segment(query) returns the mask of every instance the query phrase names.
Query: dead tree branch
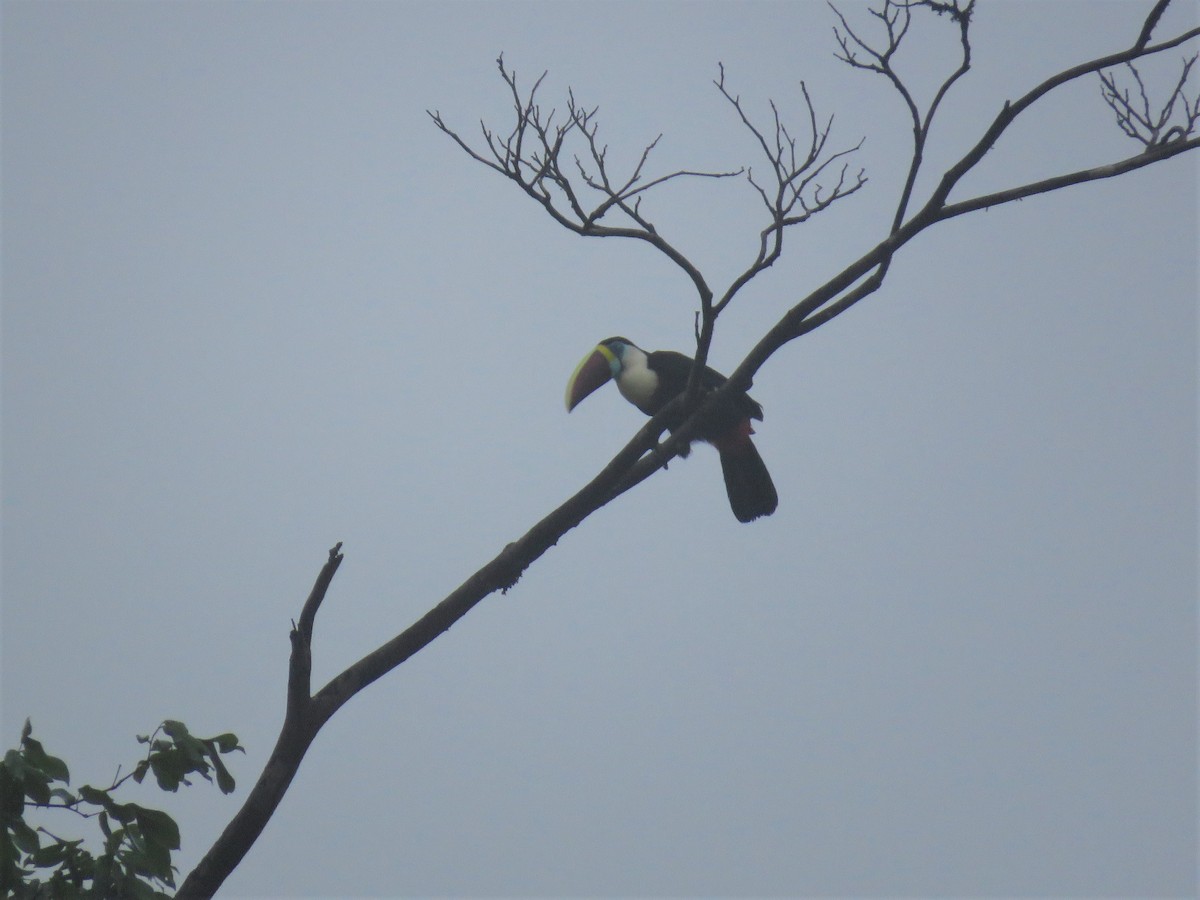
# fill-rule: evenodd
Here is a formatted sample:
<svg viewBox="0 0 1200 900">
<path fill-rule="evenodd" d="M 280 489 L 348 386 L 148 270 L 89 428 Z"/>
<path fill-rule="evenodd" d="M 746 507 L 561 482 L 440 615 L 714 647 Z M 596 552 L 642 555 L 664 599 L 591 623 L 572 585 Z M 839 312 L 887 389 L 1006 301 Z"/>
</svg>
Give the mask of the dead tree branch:
<svg viewBox="0 0 1200 900">
<path fill-rule="evenodd" d="M 536 96 L 547 74 L 543 73 L 526 93 L 519 88 L 516 72 L 507 67 L 502 56 L 495 62 L 512 98 L 514 122 L 507 136 L 502 138 L 481 121 L 481 130 L 488 154 L 476 150 L 447 124 L 438 110 L 427 111 L 434 124 L 472 158 L 502 174 L 543 207 L 555 222 L 582 236 L 626 238 L 643 241 L 656 248 L 686 273 L 701 297 L 711 302 L 712 292 L 700 271 L 676 248 L 665 239 L 641 209 L 641 201 L 647 190 L 681 178 L 729 178 L 741 174 L 741 170 L 725 172 L 679 170 L 646 179 L 643 172 L 662 135 L 647 143 L 631 172 L 620 178 L 611 173 L 607 147 L 600 139 L 595 107 L 589 109 L 578 102 L 570 90 L 563 122 L 555 124 L 556 110 L 543 111 Z M 623 224 L 605 224 L 604 219 L 616 210 L 627 219 Z M 583 156 L 567 149 L 578 141 L 582 143 Z"/>
<path fill-rule="evenodd" d="M 1006 102 L 975 145 L 945 172 L 926 203 L 861 258 L 792 307 L 758 343 L 730 377 L 730 384 L 749 382 L 770 356 L 785 344 L 827 322 L 879 288 L 896 251 L 934 224 L 968 213 L 1070 186 L 1121 175 L 1200 147 L 1200 137 L 1184 136 L 1147 147 L 1143 152 L 1126 159 L 950 203 L 949 196 L 1020 115 L 1051 92 L 1078 79 L 1167 51 L 1200 36 L 1200 28 L 1194 28 L 1154 45 L 1140 40 L 1130 48 L 1070 67 L 1044 80 L 1014 101 Z M 1147 19 L 1141 35 L 1149 33 L 1166 4 L 1158 3 Z"/>
<path fill-rule="evenodd" d="M 811 97 L 802 82 L 801 88 L 809 119 L 809 140 L 803 150 L 771 102 L 774 124 L 770 138 L 749 119 L 740 99 L 727 90 L 723 65 L 716 85 L 755 139 L 767 161 L 771 180 L 761 184 L 747 168 L 717 172 L 682 169 L 649 178 L 644 172 L 662 134 L 645 146 L 630 172 L 619 178 L 612 172 L 606 144 L 600 139 L 596 108 L 582 106 L 568 89 L 565 117 L 556 124 L 556 110 L 543 111 L 536 98 L 546 76 L 544 72 L 526 93 L 518 87 L 517 77 L 500 56 L 496 63 L 512 101 L 514 123 L 505 138 L 481 122 L 484 151 L 476 149 L 448 125 L 438 110 L 428 112 L 434 124 L 470 156 L 517 184 L 525 194 L 537 201 L 555 221 L 580 235 L 629 238 L 650 243 L 687 274 L 699 294 L 699 317 L 695 374 L 701 372 L 706 360 L 716 318 L 745 284 L 780 258 L 784 228 L 803 223 L 833 203 L 859 190 L 866 182 L 865 172 L 852 173 L 844 163 L 832 188 L 820 183 L 831 167 L 857 149 L 860 144 L 823 157 L 833 118 L 819 128 Z M 649 190 L 679 178 L 730 178 L 744 173 L 766 208 L 769 222 L 761 232 L 757 253 L 740 276 L 715 301 L 713 291 L 698 268 L 666 238 L 641 206 Z M 620 213 L 624 221 L 614 225 L 605 220 L 613 213 Z M 698 381 L 695 377 L 688 396 L 694 398 Z M 567 148 L 582 145 L 579 153 Z"/>
<path fill-rule="evenodd" d="M 914 121 L 914 154 L 893 222 L 875 246 L 791 307 L 755 346 L 719 390 L 694 399 L 682 395 L 649 420 L 590 482 L 505 548 L 411 626 L 347 668 L 313 695 L 309 686 L 314 618 L 341 560 L 340 545 L 331 552 L 293 631 L 287 710 L 277 744 L 245 804 L 178 891 L 181 898 L 211 897 L 236 867 L 272 815 L 321 726 L 353 696 L 427 646 L 489 594 L 510 589 L 529 566 L 592 513 L 660 469 L 683 450 L 709 409 L 731 392 L 746 389 L 765 362 L 783 346 L 836 317 L 880 287 L 896 252 L 930 227 L 969 212 L 1077 184 L 1123 175 L 1200 147 L 1200 137 L 1193 135 L 1198 109 L 1182 92 L 1192 63 L 1188 62 L 1171 98 L 1155 110 L 1138 78 L 1138 94 L 1118 89 L 1111 75 L 1103 88 L 1123 130 L 1132 129 L 1144 149 L 1127 159 L 952 202 L 951 195 L 1017 118 L 1050 92 L 1081 77 L 1099 74 L 1172 49 L 1200 35 L 1197 28 L 1152 45 L 1150 38 L 1170 0 L 1158 0 L 1130 48 L 1065 69 L 1003 106 L 976 143 L 944 173 L 923 205 L 909 214 L 915 178 L 938 106 L 970 64 L 968 26 L 974 0 L 886 0 L 872 15 L 884 23 L 885 43 L 874 48 L 845 23 L 835 33 L 843 60 L 855 68 L 883 75 L 896 86 Z M 597 110 L 580 107 L 571 94 L 562 123 L 535 102 L 544 75 L 524 94 L 501 58 L 497 63 L 513 100 L 516 123 L 505 138 L 481 125 L 485 150 L 475 150 L 432 111 L 432 121 L 471 157 L 513 181 L 561 224 L 580 235 L 625 237 L 649 242 L 680 266 L 700 291 L 706 323 L 697 343 L 706 353 L 715 317 L 737 290 L 779 257 L 781 231 L 861 188 L 864 176 L 847 178 L 845 164 L 834 188 L 820 188 L 815 180 L 852 151 L 844 150 L 821 159 L 833 119 L 822 128 L 803 86 L 811 133 L 807 145 L 796 140 L 772 104 L 773 129 L 754 126 L 736 95 L 727 92 L 723 74 L 716 84 L 755 138 L 769 163 L 770 179 L 745 175 L 768 210 L 769 223 L 761 234 L 758 256 L 716 305 L 701 272 L 658 233 L 639 205 L 649 189 L 683 176 L 726 178 L 740 172 L 701 173 L 682 170 L 648 179 L 642 174 L 658 141 L 651 141 L 625 178 L 612 177 L 594 119 Z M 914 14 L 922 9 L 949 17 L 958 26 L 963 56 L 923 113 L 892 66 Z M 567 140 L 582 140 L 585 153 L 565 161 Z M 612 212 L 623 215 L 627 223 L 613 226 L 601 221 Z M 585 202 L 585 190 L 600 197 L 597 203 Z M 1185 109 L 1182 121 L 1170 118 L 1174 109 Z M 673 434 L 659 442 L 670 421 Z"/>
<path fill-rule="evenodd" d="M 695 362 L 687 391 L 689 401 L 695 401 L 699 387 L 699 377 L 707 360 L 717 318 L 746 284 L 777 261 L 782 256 L 785 229 L 805 222 L 837 201 L 855 193 L 868 182 L 864 169 L 850 176 L 848 164 L 843 162 L 832 189 L 821 182 L 828 169 L 860 148 L 862 140 L 852 147 L 824 155 L 834 120 L 832 114 L 823 126 L 819 125 L 813 101 L 804 82 L 800 84 L 807 114 L 809 136 L 806 149 L 798 150 L 798 142 L 784 122 L 774 101 L 769 101 L 773 123 L 769 135 L 754 122 L 746 111 L 739 95 L 731 93 L 727 85 L 724 65 L 719 63 L 719 75 L 714 83 L 722 97 L 732 106 L 744 128 L 751 134 L 766 160 L 770 182 L 755 179 L 752 166 L 745 169 L 746 179 L 758 195 L 767 212 L 768 224 L 760 231 L 757 253 L 748 265 L 726 288 L 719 300 L 701 297 L 696 336 Z"/>
<path fill-rule="evenodd" d="M 294 625 L 290 635 L 292 644 L 287 683 L 287 698 L 284 722 L 275 746 L 263 771 L 240 809 L 205 856 L 179 887 L 176 898 L 199 900 L 211 897 L 240 862 L 261 833 L 283 798 L 306 752 L 325 720 L 316 715 L 310 692 L 312 634 L 317 612 L 343 558 L 340 541 L 331 550 L 302 609 L 298 625 Z"/>
<path fill-rule="evenodd" d="M 1129 62 L 1124 63 L 1124 69 L 1138 89 L 1134 97 L 1128 87 L 1119 87 L 1117 75 L 1112 72 L 1099 72 L 1102 98 L 1114 113 L 1118 127 L 1128 136 L 1149 148 L 1169 141 L 1183 139 L 1195 133 L 1197 123 L 1200 119 L 1200 91 L 1194 99 L 1189 99 L 1185 90 L 1197 55 L 1183 60 L 1176 84 L 1168 96 L 1155 111 L 1142 75 L 1136 66 Z"/>
<path fill-rule="evenodd" d="M 910 0 L 903 2 L 885 1 L 882 10 L 870 10 L 870 14 L 884 23 L 886 39 L 881 46 L 874 46 L 856 33 L 836 6 L 829 4 L 842 25 L 833 32 L 842 52 L 835 56 L 850 66 L 883 76 L 900 95 L 910 115 L 913 133 L 913 151 L 906 180 L 899 197 L 891 228 L 894 233 L 904 221 L 918 174 L 924 160 L 924 151 L 937 109 L 956 82 L 969 71 L 971 60 L 969 29 L 975 0 L 940 2 L 933 0 Z M 959 65 L 944 79 L 924 112 L 893 64 L 910 26 L 913 9 L 925 7 L 940 15 L 947 15 L 957 27 L 961 54 Z"/>
<path fill-rule="evenodd" d="M 719 77 L 714 83 L 721 94 L 735 110 L 742 124 L 752 135 L 767 161 L 770 182 L 761 184 L 755 178 L 752 166 L 746 169 L 747 181 L 759 196 L 770 220 L 760 233 L 758 253 L 750 264 L 730 285 L 712 309 L 713 320 L 727 306 L 742 287 L 777 260 L 782 253 L 784 228 L 805 222 L 837 201 L 858 191 L 868 182 L 864 169 L 850 176 L 848 163 L 842 165 L 832 189 L 819 181 L 834 164 L 860 149 L 862 141 L 851 147 L 834 152 L 822 158 L 834 121 L 832 115 L 820 126 L 813 102 L 804 81 L 800 86 L 807 114 L 809 137 L 806 147 L 799 152 L 797 139 L 783 122 L 775 101 L 769 101 L 773 122 L 770 139 L 751 119 L 744 108 L 739 95 L 732 94 L 727 86 L 724 66 L 719 64 Z"/>
</svg>

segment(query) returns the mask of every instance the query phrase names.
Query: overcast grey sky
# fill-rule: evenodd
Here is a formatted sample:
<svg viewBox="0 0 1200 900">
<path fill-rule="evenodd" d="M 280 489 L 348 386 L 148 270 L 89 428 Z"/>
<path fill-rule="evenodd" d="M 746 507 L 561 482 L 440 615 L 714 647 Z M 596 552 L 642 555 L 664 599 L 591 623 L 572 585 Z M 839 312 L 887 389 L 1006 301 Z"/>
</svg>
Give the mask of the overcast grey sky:
<svg viewBox="0 0 1200 900">
<path fill-rule="evenodd" d="M 648 348 L 690 349 L 695 298 L 686 279 L 646 246 L 570 236 L 503 179 L 467 159 L 425 116 L 429 107 L 473 137 L 480 118 L 504 131 L 510 105 L 493 63 L 500 51 L 526 84 L 547 68 L 544 104 L 595 103 L 613 164 L 628 164 L 662 131 L 652 173 L 762 164 L 712 84 L 718 64 L 761 122 L 773 97 L 799 132 L 803 78 L 840 149 L 864 137 L 868 188 L 791 234 L 785 257 L 722 316 L 710 360 L 728 371 L 787 307 L 877 241 L 895 203 L 909 137 L 903 108 L 883 82 L 833 60 L 832 14 L 824 3 L 3 3 L 3 744 L 15 745 L 24 716 L 80 782 L 104 783 L 163 717 L 182 718 L 199 734 L 235 730 L 247 748 L 233 798 L 202 784 L 176 797 L 136 793 L 179 818 L 186 874 L 241 803 L 271 748 L 282 717 L 289 628 L 331 544 L 344 540 L 346 557 L 316 626 L 316 686 L 403 628 L 595 473 L 643 421 L 610 387 L 566 416 L 561 393 L 574 364 L 598 339 L 619 332 Z M 521 580 L 345 708 L 322 732 L 272 823 L 226 886 L 225 897 L 481 895 L 1163 896 L 1196 891 L 1196 437 L 1197 163 L 1193 157 L 942 224 L 905 249 L 878 295 L 773 357 L 753 391 L 767 412 L 757 439 L 782 498 L 776 516 L 743 527 L 729 514 L 715 453 L 702 447 L 575 529 Z M 1150 2 L 982 3 L 976 17 L 974 68 L 947 101 L 919 191 L 964 150 L 1003 104 L 1057 69 L 1130 45 Z M 1003 139 L 958 197 L 1132 154 L 1091 81 L 1057 95 Z M 750 260 L 763 222 L 750 186 L 733 180 L 677 182 L 648 197 L 643 208 L 719 288 Z M 948 21 L 919 28 L 903 65 L 925 96 L 955 47 Z M 1162 35 L 1194 25 L 1197 5 L 1181 1 L 1162 23 Z M 1181 52 L 1147 71 L 1167 79 Z"/>
</svg>

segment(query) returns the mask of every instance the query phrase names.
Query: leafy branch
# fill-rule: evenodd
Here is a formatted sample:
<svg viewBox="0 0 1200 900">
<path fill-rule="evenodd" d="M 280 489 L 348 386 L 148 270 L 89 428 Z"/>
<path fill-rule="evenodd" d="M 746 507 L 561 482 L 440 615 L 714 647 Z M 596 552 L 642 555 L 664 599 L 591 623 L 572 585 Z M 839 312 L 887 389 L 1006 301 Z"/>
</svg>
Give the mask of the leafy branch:
<svg viewBox="0 0 1200 900">
<path fill-rule="evenodd" d="M 85 784 L 72 792 L 68 767 L 63 760 L 47 753 L 40 741 L 33 738 L 31 722 L 25 721 L 19 747 L 9 750 L 0 764 L 0 817 L 5 828 L 0 843 L 0 889 L 13 898 L 163 898 L 171 896 L 162 889 L 175 887 L 171 852 L 180 848 L 179 827 L 168 813 L 130 802 L 120 803 L 112 795 L 131 778 L 138 783 L 152 771 L 161 789 L 173 792 L 194 773 L 216 783 L 223 793 L 232 793 L 235 783 L 219 756 L 242 749 L 235 735 L 227 733 L 211 738 L 195 738 L 181 721 L 165 720 L 152 735 L 136 738 L 148 747 L 146 755 L 125 777 L 118 773 L 106 789 Z M 96 819 L 102 835 L 102 851 L 97 854 L 84 848 L 85 840 L 61 837 L 44 826 L 30 827 L 25 818 L 27 808 L 69 811 L 86 820 Z"/>
</svg>

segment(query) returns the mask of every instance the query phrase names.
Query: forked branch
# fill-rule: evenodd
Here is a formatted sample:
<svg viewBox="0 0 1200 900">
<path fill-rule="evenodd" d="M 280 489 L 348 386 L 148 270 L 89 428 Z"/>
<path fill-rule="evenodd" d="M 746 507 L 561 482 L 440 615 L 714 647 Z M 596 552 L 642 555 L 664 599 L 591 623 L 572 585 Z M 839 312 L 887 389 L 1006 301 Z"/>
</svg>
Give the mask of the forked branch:
<svg viewBox="0 0 1200 900">
<path fill-rule="evenodd" d="M 835 202 L 860 190 L 868 181 L 864 168 L 851 175 L 848 163 L 843 162 L 831 187 L 821 180 L 834 165 L 859 149 L 863 141 L 824 156 L 834 120 L 832 115 L 819 125 L 813 101 L 805 83 L 801 81 L 800 86 L 807 116 L 808 140 L 801 145 L 783 121 L 776 103 L 771 99 L 772 127 L 764 130 L 754 123 L 744 108 L 740 96 L 731 92 L 727 85 L 724 66 L 719 64 L 719 78 L 713 83 L 735 111 L 743 126 L 750 132 L 767 163 L 767 177 L 755 177 L 753 167 L 747 167 L 746 178 L 759 197 L 767 213 L 769 223 L 760 231 L 758 252 L 747 268 L 731 284 L 710 312 L 713 319 L 726 307 L 741 288 L 780 257 L 783 247 L 784 229 L 803 223 Z"/>
<path fill-rule="evenodd" d="M 679 250 L 666 240 L 640 206 L 646 191 L 682 177 L 725 179 L 739 175 L 743 170 L 716 172 L 682 169 L 648 178 L 644 173 L 661 135 L 646 144 L 631 171 L 621 177 L 615 174 L 608 158 L 608 148 L 600 139 L 595 107 L 589 109 L 578 102 L 569 90 L 565 117 L 556 124 L 557 110 L 542 111 L 536 96 L 547 74 L 543 73 L 526 93 L 519 88 L 516 72 L 507 67 L 502 56 L 497 59 L 498 70 L 512 97 L 514 120 L 507 137 L 502 137 L 480 122 L 487 154 L 475 149 L 445 122 L 439 111 L 426 111 L 438 128 L 456 142 L 469 156 L 505 176 L 541 205 L 557 223 L 583 236 L 628 238 L 648 242 L 686 272 L 702 298 L 711 298 L 711 291 L 700 272 Z M 609 225 L 605 220 L 614 210 L 624 215 L 624 222 Z"/>
<path fill-rule="evenodd" d="M 1136 91 L 1118 86 L 1114 76 L 1104 76 L 1103 91 L 1123 130 L 1144 145 L 1139 153 L 1126 159 L 951 202 L 950 196 L 1020 114 L 1059 86 L 1166 51 L 1200 36 L 1197 28 L 1152 45 L 1150 38 L 1170 0 L 1157 0 L 1132 47 L 1061 71 L 1002 107 L 976 144 L 944 173 L 922 207 L 907 213 L 921 152 L 940 102 L 970 64 L 967 30 L 974 0 L 886 0 L 872 15 L 884 24 L 885 42 L 874 48 L 845 25 L 836 33 L 842 57 L 851 66 L 885 75 L 905 99 L 914 121 L 914 157 L 894 222 L 875 246 L 787 310 L 718 390 L 696 399 L 696 411 L 679 423 L 678 415 L 690 398 L 678 398 L 649 420 L 591 481 L 501 551 L 413 624 L 344 670 L 316 693 L 310 688 L 311 642 L 316 613 L 342 556 L 335 546 L 292 633 L 293 653 L 284 726 L 265 769 L 241 810 L 181 887 L 178 897 L 211 897 L 266 825 L 321 726 L 354 695 L 423 649 L 491 593 L 509 589 L 527 568 L 592 513 L 667 464 L 694 435 L 705 413 L 734 391 L 746 389 L 762 365 L 783 345 L 827 322 L 879 288 L 895 252 L 933 225 L 972 211 L 1072 185 L 1128 173 L 1200 147 L 1195 131 L 1200 108 L 1184 91 L 1195 58 L 1187 62 L 1170 98 L 1158 105 L 1133 69 Z M 717 84 L 767 158 L 769 176 L 745 174 L 769 212 L 757 258 L 716 304 L 697 268 L 661 237 L 639 204 L 649 189 L 683 176 L 727 178 L 739 172 L 702 173 L 682 170 L 654 177 L 643 175 L 658 139 L 647 145 L 629 174 L 614 178 L 594 120 L 597 111 L 579 106 L 571 94 L 562 122 L 535 102 L 544 75 L 525 93 L 501 59 L 497 63 L 513 99 L 515 125 L 503 138 L 481 124 L 485 149 L 476 150 L 432 111 L 433 122 L 473 158 L 509 178 L 567 228 L 584 235 L 628 237 L 649 242 L 682 267 L 700 290 L 705 319 L 698 340 L 699 359 L 706 353 L 716 315 L 743 284 L 778 257 L 782 231 L 862 187 L 864 175 L 848 176 L 844 158 L 854 147 L 822 157 L 833 118 L 821 127 L 806 89 L 802 88 L 811 129 L 807 142 L 797 140 L 772 103 L 773 128 L 754 126 L 737 97 L 726 91 L 723 73 Z M 963 48 L 961 63 L 943 83 L 923 113 L 894 70 L 892 62 L 918 7 L 955 21 Z M 816 180 L 842 162 L 836 186 L 821 188 Z M 567 155 L 567 144 L 582 140 L 582 153 Z M 613 212 L 625 217 L 619 226 L 602 221 Z M 672 435 L 660 441 L 669 419 Z"/>
<path fill-rule="evenodd" d="M 767 180 L 744 167 L 728 171 L 681 169 L 654 176 L 647 175 L 648 163 L 662 136 L 649 141 L 630 170 L 618 177 L 610 163 L 607 146 L 600 138 L 596 109 L 579 104 L 573 91 L 568 90 L 565 114 L 559 122 L 555 108 L 545 112 L 536 99 L 546 75 L 540 76 L 526 92 L 519 87 L 516 74 L 500 57 L 496 64 L 512 100 L 513 124 L 505 137 L 481 122 L 484 150 L 474 148 L 435 111 L 428 112 L 435 125 L 471 157 L 513 181 L 558 223 L 583 236 L 622 237 L 649 242 L 686 273 L 698 292 L 700 316 L 697 332 L 697 373 L 705 363 L 715 319 L 745 284 L 777 260 L 782 250 L 784 229 L 801 223 L 864 186 L 867 178 L 861 169 L 855 174 L 844 161 L 834 179 L 830 170 L 862 144 L 824 155 L 833 119 L 819 126 L 811 97 L 804 83 L 800 84 L 808 116 L 808 142 L 800 143 L 783 121 L 772 101 L 773 129 L 761 129 L 752 122 L 739 98 L 727 90 L 723 65 L 716 86 L 758 143 L 770 173 Z M 722 179 L 744 174 L 767 210 L 767 225 L 760 231 L 758 251 L 744 270 L 717 299 L 698 268 L 663 235 L 641 204 L 651 189 L 683 177 Z M 616 225 L 610 221 L 613 212 L 621 215 Z"/>
<path fill-rule="evenodd" d="M 1184 122 L 1175 132 L 1169 126 L 1154 143 L 1145 143 L 1144 151 L 1132 157 L 952 202 L 949 196 L 986 155 L 1017 117 L 1051 92 L 1075 80 L 1163 52 L 1200 37 L 1200 28 L 1194 28 L 1153 45 L 1147 41 L 1169 0 L 1160 0 L 1149 14 L 1138 40 L 1128 49 L 1079 64 L 1051 76 L 1015 100 L 1006 102 L 975 145 L 946 171 L 923 206 L 900 223 L 886 238 L 840 273 L 792 307 L 760 341 L 730 377 L 731 384 L 750 381 L 764 362 L 781 346 L 822 325 L 879 288 L 896 251 L 934 224 L 971 212 L 1074 185 L 1122 175 L 1200 147 L 1200 137 L 1194 136 L 1196 104 L 1188 104 Z M 942 4 L 913 1 L 908 7 L 928 6 L 936 12 Z M 1186 77 L 1180 79 L 1175 92 L 1182 98 Z M 958 21 L 964 35 L 966 23 Z M 901 26 L 894 26 L 895 33 L 901 33 Z M 969 51 L 964 51 L 964 60 L 969 60 Z M 969 4 L 961 8 L 969 12 Z"/>
<path fill-rule="evenodd" d="M 1118 84 L 1118 76 L 1113 72 L 1099 72 L 1102 98 L 1114 113 L 1117 125 L 1126 135 L 1150 148 L 1169 141 L 1183 139 L 1195 133 L 1200 116 L 1200 90 L 1193 99 L 1188 97 L 1186 89 L 1197 55 L 1183 59 L 1178 79 L 1166 99 L 1160 103 L 1153 102 L 1140 71 L 1129 61 L 1123 67 L 1127 76 L 1136 87 L 1136 93 Z"/>
<path fill-rule="evenodd" d="M 902 98 L 911 117 L 913 136 L 913 150 L 907 178 L 901 191 L 892 223 L 893 233 L 899 228 L 907 213 L 918 174 L 924 159 L 924 150 L 938 108 L 955 83 L 970 70 L 971 48 L 969 31 L 975 0 L 907 0 L 900 2 L 885 0 L 883 8 L 869 10 L 870 14 L 884 24 L 883 41 L 870 42 L 857 33 L 840 10 L 830 2 L 830 7 L 839 19 L 840 27 L 834 27 L 835 39 L 841 49 L 835 56 L 852 67 L 883 76 Z M 942 82 L 924 111 L 893 64 L 911 24 L 913 9 L 925 7 L 940 16 L 946 16 L 957 26 L 960 51 L 959 64 Z"/>
</svg>

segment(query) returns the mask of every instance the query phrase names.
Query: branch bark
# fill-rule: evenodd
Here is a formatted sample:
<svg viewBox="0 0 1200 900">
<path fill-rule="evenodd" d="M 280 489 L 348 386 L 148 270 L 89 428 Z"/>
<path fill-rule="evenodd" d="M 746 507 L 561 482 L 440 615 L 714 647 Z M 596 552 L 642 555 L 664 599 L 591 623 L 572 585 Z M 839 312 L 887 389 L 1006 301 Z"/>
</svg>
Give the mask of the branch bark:
<svg viewBox="0 0 1200 900">
<path fill-rule="evenodd" d="M 791 308 L 759 342 L 730 376 L 730 384 L 721 391 L 736 389 L 735 385 L 749 385 L 764 363 L 784 345 L 835 318 L 881 286 L 892 257 L 903 246 L 931 226 L 963 214 L 1082 183 L 1114 177 L 1172 157 L 1198 147 L 1200 138 L 1185 135 L 1171 141 L 1148 147 L 1142 153 L 1115 163 L 1094 167 L 952 203 L 947 198 L 966 176 L 984 157 L 1019 115 L 1053 90 L 1079 78 L 1168 50 L 1200 36 L 1200 27 L 1154 45 L 1136 43 L 1128 49 L 1076 65 L 1050 77 L 1014 101 L 1006 102 L 978 142 L 947 170 L 925 205 L 863 256 Z M 1150 17 L 1161 15 L 1162 9 L 1156 6 Z"/>
<path fill-rule="evenodd" d="M 292 650 L 289 665 L 285 719 L 275 746 L 263 771 L 240 809 L 206 855 L 181 884 L 176 898 L 210 898 L 248 852 L 279 805 L 308 749 L 324 721 L 313 715 L 314 709 L 310 695 L 311 643 L 316 614 L 343 558 L 340 541 L 331 550 L 302 609 L 299 622 L 291 631 Z"/>
</svg>

